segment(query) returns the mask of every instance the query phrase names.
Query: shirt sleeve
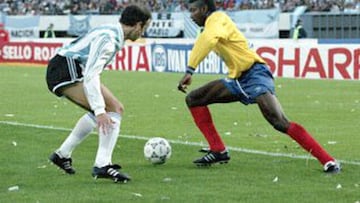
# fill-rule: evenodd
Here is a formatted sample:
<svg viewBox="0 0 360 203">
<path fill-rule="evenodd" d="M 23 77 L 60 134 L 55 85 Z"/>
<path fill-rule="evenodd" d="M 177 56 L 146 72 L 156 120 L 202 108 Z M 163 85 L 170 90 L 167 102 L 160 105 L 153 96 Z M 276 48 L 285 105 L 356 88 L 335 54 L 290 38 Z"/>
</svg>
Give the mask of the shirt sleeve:
<svg viewBox="0 0 360 203">
<path fill-rule="evenodd" d="M 228 33 L 227 33 L 225 28 L 226 23 L 227 23 L 225 18 L 222 16 L 225 14 L 211 14 L 213 15 L 209 16 L 205 24 L 204 31 L 200 34 L 193 47 L 189 58 L 188 66 L 194 68 L 195 70 L 200 63 L 209 53 L 215 46 L 221 38 L 227 38 Z"/>
<path fill-rule="evenodd" d="M 105 103 L 104 98 L 101 92 L 101 88 L 100 75 L 104 68 L 114 55 L 116 51 L 115 45 L 110 38 L 105 35 L 97 37 L 90 45 L 90 50 L 84 73 L 83 72 L 84 78 L 84 88 L 85 94 L 87 98 L 91 108 L 94 112 L 96 116 L 100 114 L 105 113 Z"/>
</svg>

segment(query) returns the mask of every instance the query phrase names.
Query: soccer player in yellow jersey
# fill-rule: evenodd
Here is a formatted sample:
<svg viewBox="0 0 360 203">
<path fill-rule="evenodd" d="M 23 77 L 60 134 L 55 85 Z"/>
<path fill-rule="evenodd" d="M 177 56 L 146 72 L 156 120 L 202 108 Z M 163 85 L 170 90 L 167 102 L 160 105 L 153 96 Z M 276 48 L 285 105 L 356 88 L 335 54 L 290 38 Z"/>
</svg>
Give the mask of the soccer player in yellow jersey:
<svg viewBox="0 0 360 203">
<path fill-rule="evenodd" d="M 246 105 L 256 103 L 259 107 L 264 117 L 275 129 L 288 135 L 305 149 L 318 159 L 323 166 L 324 172 L 331 173 L 336 173 L 340 172 L 340 164 L 320 146 L 318 142 L 300 125 L 287 119 L 275 94 L 274 84 L 272 74 L 264 60 L 249 48 L 247 40 L 228 16 L 224 12 L 216 11 L 213 0 L 189 0 L 189 10 L 193 21 L 200 26 L 204 27 L 203 31 L 198 37 L 192 49 L 186 72 L 178 84 L 178 89 L 185 93 L 187 88 L 191 83 L 193 73 L 201 61 L 212 51 L 218 54 L 223 60 L 229 69 L 229 73 L 226 78 L 212 81 L 192 91 L 186 95 L 186 103 L 196 124 L 206 139 L 209 145 L 209 149 L 206 155 L 194 161 L 195 165 L 206 166 L 216 163 L 227 163 L 230 159 L 228 152 L 213 123 L 210 112 L 207 106 L 216 103 L 226 103 L 239 101 Z"/>
</svg>

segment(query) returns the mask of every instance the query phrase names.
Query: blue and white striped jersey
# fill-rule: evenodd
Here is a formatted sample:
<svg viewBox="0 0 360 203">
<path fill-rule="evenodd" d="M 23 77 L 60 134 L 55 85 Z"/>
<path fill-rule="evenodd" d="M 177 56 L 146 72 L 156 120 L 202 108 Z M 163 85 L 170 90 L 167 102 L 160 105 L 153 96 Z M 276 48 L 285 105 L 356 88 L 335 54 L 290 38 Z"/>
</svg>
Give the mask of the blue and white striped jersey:
<svg viewBox="0 0 360 203">
<path fill-rule="evenodd" d="M 116 24 L 104 25 L 92 29 L 86 34 L 78 38 L 69 44 L 59 49 L 58 54 L 62 56 L 69 57 L 80 61 L 82 67 L 84 90 L 92 110 L 94 111 L 95 115 L 98 115 L 105 112 L 105 103 L 100 88 L 101 84 L 100 79 L 100 75 L 106 66 L 113 60 L 116 53 L 121 50 L 124 45 L 124 34 L 120 23 Z"/>
</svg>

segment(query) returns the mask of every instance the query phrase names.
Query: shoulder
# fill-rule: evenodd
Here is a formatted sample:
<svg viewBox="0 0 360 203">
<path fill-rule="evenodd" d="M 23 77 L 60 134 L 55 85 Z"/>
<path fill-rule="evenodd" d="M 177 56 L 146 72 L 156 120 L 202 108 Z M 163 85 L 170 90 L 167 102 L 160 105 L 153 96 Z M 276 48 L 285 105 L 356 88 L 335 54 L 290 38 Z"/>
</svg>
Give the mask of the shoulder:
<svg viewBox="0 0 360 203">
<path fill-rule="evenodd" d="M 118 24 L 106 24 L 94 28 L 92 31 L 96 36 L 101 38 L 105 38 L 110 41 L 118 45 L 120 45 L 123 43 L 124 39 L 123 32 L 121 26 Z"/>
<path fill-rule="evenodd" d="M 211 13 L 208 18 L 211 19 L 226 18 L 228 18 L 228 16 L 225 12 L 221 11 L 214 11 L 216 12 Z"/>
<path fill-rule="evenodd" d="M 117 34 L 117 27 L 116 29 L 115 25 L 111 24 L 105 24 L 107 25 L 102 25 L 94 28 L 89 32 L 95 33 L 99 35 L 114 36 L 118 35 Z"/>
<path fill-rule="evenodd" d="M 231 19 L 225 12 L 221 11 L 216 11 L 212 13 L 208 16 L 208 17 L 206 21 L 206 23 L 213 22 L 211 23 L 216 22 L 222 22 L 231 21 Z"/>
</svg>

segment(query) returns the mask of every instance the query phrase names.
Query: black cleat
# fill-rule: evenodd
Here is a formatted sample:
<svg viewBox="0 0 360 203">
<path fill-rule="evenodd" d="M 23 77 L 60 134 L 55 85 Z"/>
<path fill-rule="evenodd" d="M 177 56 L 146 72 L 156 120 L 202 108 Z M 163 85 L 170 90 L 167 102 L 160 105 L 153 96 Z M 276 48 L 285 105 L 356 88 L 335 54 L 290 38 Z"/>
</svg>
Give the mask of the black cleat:
<svg viewBox="0 0 360 203">
<path fill-rule="evenodd" d="M 93 167 L 93 170 L 92 175 L 95 179 L 100 178 L 106 178 L 111 179 L 116 183 L 120 182 L 125 183 L 131 180 L 130 176 L 129 176 L 118 171 L 122 167 L 119 165 L 116 164 L 112 165 L 108 165 L 100 168 L 98 167 Z"/>
<path fill-rule="evenodd" d="M 56 165 L 63 170 L 68 174 L 75 174 L 75 171 L 72 166 L 72 159 L 70 158 L 60 158 L 60 156 L 56 153 L 54 152 L 49 158 L 49 159 L 52 163 Z"/>
<path fill-rule="evenodd" d="M 230 158 L 228 151 L 222 152 L 217 152 L 209 151 L 206 155 L 201 158 L 194 161 L 192 162 L 198 166 L 209 166 L 216 163 L 224 164 L 225 163 L 229 163 L 227 162 L 231 159 Z"/>
<path fill-rule="evenodd" d="M 330 174 L 335 174 L 340 173 L 341 169 L 340 163 L 339 163 L 335 161 L 331 161 L 327 162 L 324 166 L 324 172 Z"/>
</svg>

